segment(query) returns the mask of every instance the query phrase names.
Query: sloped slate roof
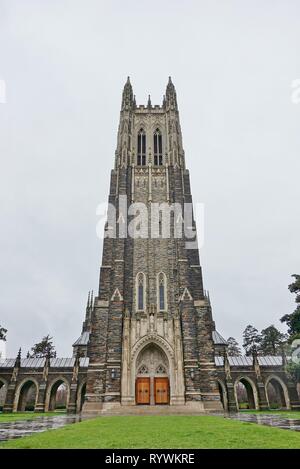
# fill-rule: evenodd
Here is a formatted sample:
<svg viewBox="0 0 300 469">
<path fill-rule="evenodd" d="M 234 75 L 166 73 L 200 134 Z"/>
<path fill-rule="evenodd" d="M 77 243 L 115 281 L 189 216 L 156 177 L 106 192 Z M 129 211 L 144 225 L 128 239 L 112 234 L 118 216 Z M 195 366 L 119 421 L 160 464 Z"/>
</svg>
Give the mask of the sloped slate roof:
<svg viewBox="0 0 300 469">
<path fill-rule="evenodd" d="M 220 335 L 218 331 L 214 330 L 216 331 L 212 331 L 212 335 L 213 341 L 215 345 L 227 345 L 227 341 Z"/>
<path fill-rule="evenodd" d="M 88 332 L 83 332 L 79 338 L 76 341 L 73 345 L 74 346 L 83 345 L 87 345 L 89 340 L 90 333 Z"/>
</svg>

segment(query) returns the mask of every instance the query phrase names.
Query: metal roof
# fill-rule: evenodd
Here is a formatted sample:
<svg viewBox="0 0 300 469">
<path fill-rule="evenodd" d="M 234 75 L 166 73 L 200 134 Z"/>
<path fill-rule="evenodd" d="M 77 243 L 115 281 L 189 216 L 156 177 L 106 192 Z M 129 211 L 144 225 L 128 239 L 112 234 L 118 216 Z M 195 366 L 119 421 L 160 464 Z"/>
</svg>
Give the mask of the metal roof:
<svg viewBox="0 0 300 469">
<path fill-rule="evenodd" d="M 229 363 L 231 367 L 235 367 L 252 366 L 253 362 L 252 356 L 228 356 Z M 258 356 L 258 361 L 261 366 L 282 366 L 282 356 Z M 215 363 L 218 368 L 224 365 L 224 358 L 221 356 L 215 356 Z"/>
<path fill-rule="evenodd" d="M 214 330 L 213 332 L 212 330 L 212 335 L 213 341 L 215 345 L 227 345 L 227 341 L 220 335 L 218 331 Z"/>
<path fill-rule="evenodd" d="M 15 361 L 16 359 L 14 358 L 12 359 L 4 359 L 0 360 L 0 367 L 9 368 L 14 367 Z"/>
<path fill-rule="evenodd" d="M 75 361 L 75 357 L 69 358 L 50 358 L 50 367 L 59 368 L 73 368 Z M 26 368 L 43 368 L 45 364 L 45 358 L 26 358 L 21 360 L 21 367 Z M 8 359 L 0 360 L 0 368 L 13 368 L 17 359 L 13 358 Z M 89 357 L 80 357 L 80 367 L 84 368 L 88 367 L 89 361 Z"/>
<path fill-rule="evenodd" d="M 89 357 L 84 357 L 80 358 L 80 367 L 85 368 L 85 367 L 87 368 L 89 364 Z"/>
<path fill-rule="evenodd" d="M 224 358 L 221 356 L 215 356 L 215 363 L 217 367 L 220 367 L 224 365 Z"/>
<path fill-rule="evenodd" d="M 282 358 L 282 356 L 258 356 L 258 361 L 261 366 L 281 366 L 283 361 Z"/>
<path fill-rule="evenodd" d="M 73 345 L 74 346 L 83 345 L 87 345 L 89 340 L 90 333 L 88 332 L 83 332 L 79 338 L 76 341 Z"/>
<path fill-rule="evenodd" d="M 21 359 L 21 367 L 32 368 L 40 368 L 44 367 L 46 359 L 44 357 L 42 358 L 29 358 Z"/>
<path fill-rule="evenodd" d="M 75 358 L 61 358 L 55 357 L 57 358 L 51 358 L 50 361 L 50 367 L 54 368 L 69 367 L 73 367 L 75 362 Z"/>
</svg>

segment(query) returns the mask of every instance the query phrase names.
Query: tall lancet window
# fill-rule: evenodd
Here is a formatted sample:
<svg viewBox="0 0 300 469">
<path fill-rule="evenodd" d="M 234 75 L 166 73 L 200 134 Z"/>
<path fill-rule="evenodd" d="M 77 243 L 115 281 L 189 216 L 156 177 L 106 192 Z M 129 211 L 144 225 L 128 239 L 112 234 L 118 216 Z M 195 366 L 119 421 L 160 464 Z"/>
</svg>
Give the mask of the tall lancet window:
<svg viewBox="0 0 300 469">
<path fill-rule="evenodd" d="M 145 166 L 146 164 L 146 135 L 144 130 L 142 129 L 141 128 L 138 134 L 137 147 L 137 165 L 140 166 Z"/>
<path fill-rule="evenodd" d="M 142 311 L 144 311 L 145 307 L 145 303 L 146 285 L 146 281 L 144 273 L 141 272 L 137 274 L 136 283 L 136 294 L 137 306 L 137 310 Z"/>
<path fill-rule="evenodd" d="M 160 311 L 164 311 L 167 309 L 166 292 L 166 277 L 164 273 L 162 272 L 158 274 L 158 306 Z"/>
<path fill-rule="evenodd" d="M 159 166 L 163 164 L 162 151 L 162 137 L 161 133 L 159 129 L 156 129 L 155 133 L 154 134 L 154 164 L 155 166 Z"/>
</svg>

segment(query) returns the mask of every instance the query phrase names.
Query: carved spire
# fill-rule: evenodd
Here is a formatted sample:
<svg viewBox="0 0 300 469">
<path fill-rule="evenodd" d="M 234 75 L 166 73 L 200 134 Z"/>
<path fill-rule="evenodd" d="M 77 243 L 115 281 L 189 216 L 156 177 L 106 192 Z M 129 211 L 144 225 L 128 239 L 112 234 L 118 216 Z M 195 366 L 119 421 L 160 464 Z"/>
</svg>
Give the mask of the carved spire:
<svg viewBox="0 0 300 469">
<path fill-rule="evenodd" d="M 152 108 L 150 93 L 148 96 L 147 108 L 150 109 L 151 109 L 151 106 Z"/>
<path fill-rule="evenodd" d="M 50 365 L 51 355 L 50 350 L 48 350 L 46 355 L 45 360 L 43 372 L 43 377 L 44 381 L 47 381 Z"/>
<path fill-rule="evenodd" d="M 231 376 L 231 371 L 229 359 L 227 350 L 225 349 L 224 348 L 223 353 L 224 365 L 223 363 L 225 375 L 227 380 L 231 381 L 232 377 Z"/>
<path fill-rule="evenodd" d="M 177 110 L 177 100 L 175 87 L 171 79 L 171 77 L 169 77 L 169 79 L 166 90 L 166 103 L 167 107 L 173 108 L 173 109 Z"/>
<path fill-rule="evenodd" d="M 90 307 L 92 310 L 93 306 L 94 298 L 94 293 L 92 289 L 91 293 L 90 302 Z"/>
<path fill-rule="evenodd" d="M 88 310 L 90 306 L 90 292 L 89 290 L 88 295 L 87 304 L 86 309 L 88 312 Z"/>
<path fill-rule="evenodd" d="M 260 365 L 258 359 L 258 354 L 257 349 L 255 344 L 253 342 L 252 353 L 253 363 L 253 367 L 256 373 L 257 378 L 260 378 L 261 376 Z"/>
<path fill-rule="evenodd" d="M 132 86 L 130 82 L 130 78 L 128 77 L 123 90 L 122 101 L 122 110 L 128 110 L 132 108 L 134 103 Z"/>
<path fill-rule="evenodd" d="M 15 367 L 20 367 L 21 363 L 21 348 L 20 348 L 17 355 L 15 362 Z"/>
</svg>

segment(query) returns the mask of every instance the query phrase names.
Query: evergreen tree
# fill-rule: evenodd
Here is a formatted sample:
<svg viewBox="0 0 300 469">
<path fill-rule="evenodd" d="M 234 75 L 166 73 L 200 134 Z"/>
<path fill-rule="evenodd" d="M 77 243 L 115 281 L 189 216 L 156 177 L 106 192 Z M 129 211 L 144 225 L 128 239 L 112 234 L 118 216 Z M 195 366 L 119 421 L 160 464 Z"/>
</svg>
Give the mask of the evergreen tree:
<svg viewBox="0 0 300 469">
<path fill-rule="evenodd" d="M 291 293 L 297 294 L 295 300 L 297 305 L 298 305 L 293 313 L 284 315 L 280 320 L 284 323 L 286 323 L 288 327 L 288 332 L 292 338 L 294 335 L 300 335 L 300 275 L 295 274 L 291 276 L 295 278 L 295 281 L 289 285 L 289 289 Z"/>
<path fill-rule="evenodd" d="M 227 340 L 228 347 L 227 348 L 227 352 L 229 356 L 241 356 L 241 350 L 238 343 L 234 337 L 229 337 Z"/>
<path fill-rule="evenodd" d="M 3 328 L 5 327 L 0 326 L 0 340 L 6 341 L 6 337 L 7 329 Z"/>
<path fill-rule="evenodd" d="M 275 355 L 281 353 L 283 347 L 287 340 L 287 335 L 282 333 L 273 325 L 272 325 L 261 331 L 261 338 L 259 346 L 259 352 L 264 355 Z"/>
<path fill-rule="evenodd" d="M 248 325 L 245 329 L 243 333 L 243 346 L 245 350 L 247 356 L 251 356 L 254 351 L 259 349 L 261 339 L 260 335 L 258 331 L 254 326 L 250 325 Z"/>
<path fill-rule="evenodd" d="M 52 337 L 48 335 L 47 335 L 38 343 L 34 345 L 31 349 L 32 353 L 30 354 L 30 358 L 40 358 L 48 356 L 52 358 L 56 357 L 56 353 L 55 348 L 52 341 Z M 27 357 L 29 354 L 28 352 Z"/>
</svg>

